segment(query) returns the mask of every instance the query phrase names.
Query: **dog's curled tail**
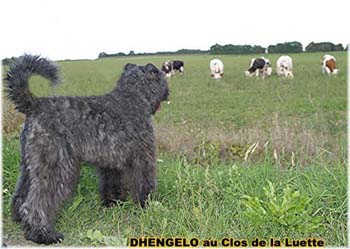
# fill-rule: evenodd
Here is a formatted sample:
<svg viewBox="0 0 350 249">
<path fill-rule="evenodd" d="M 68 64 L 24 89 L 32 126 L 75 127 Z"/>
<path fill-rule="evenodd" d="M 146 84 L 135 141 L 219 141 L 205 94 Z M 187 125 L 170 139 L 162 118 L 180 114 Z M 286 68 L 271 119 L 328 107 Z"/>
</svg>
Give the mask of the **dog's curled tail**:
<svg viewBox="0 0 350 249">
<path fill-rule="evenodd" d="M 37 74 L 43 76 L 51 81 L 51 86 L 58 84 L 60 81 L 58 75 L 58 67 L 52 62 L 44 58 L 40 58 L 40 56 L 35 56 L 26 54 L 14 60 L 14 62 L 10 66 L 9 70 L 5 79 L 6 85 L 6 91 L 8 95 L 9 99 L 13 101 L 17 110 L 29 116 L 36 108 L 37 102 L 35 96 L 30 92 L 28 83 L 30 75 Z"/>
</svg>

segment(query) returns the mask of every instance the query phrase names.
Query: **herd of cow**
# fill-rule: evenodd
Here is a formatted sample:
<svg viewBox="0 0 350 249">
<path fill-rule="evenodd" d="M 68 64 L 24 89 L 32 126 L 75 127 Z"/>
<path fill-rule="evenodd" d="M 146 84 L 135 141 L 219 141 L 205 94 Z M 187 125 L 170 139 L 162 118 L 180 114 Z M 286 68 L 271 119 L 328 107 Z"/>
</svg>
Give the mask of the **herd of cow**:
<svg viewBox="0 0 350 249">
<path fill-rule="evenodd" d="M 263 57 L 259 58 L 252 58 L 248 70 L 244 72 L 246 76 L 255 76 L 264 78 L 271 76 L 272 72 L 271 64 L 269 60 Z M 282 77 L 293 78 L 293 65 L 292 58 L 287 55 L 283 55 L 278 58 L 276 65 L 276 69 L 277 75 Z M 164 62 L 162 66 L 162 70 L 167 77 L 172 77 L 177 71 L 182 75 L 184 71 L 184 62 L 177 60 L 173 60 Z M 321 64 L 322 72 L 325 74 L 337 74 L 338 70 L 336 67 L 336 60 L 334 56 L 326 54 L 322 57 Z M 211 75 L 215 79 L 219 79 L 223 77 L 224 73 L 224 63 L 219 59 L 212 59 L 209 64 Z"/>
</svg>

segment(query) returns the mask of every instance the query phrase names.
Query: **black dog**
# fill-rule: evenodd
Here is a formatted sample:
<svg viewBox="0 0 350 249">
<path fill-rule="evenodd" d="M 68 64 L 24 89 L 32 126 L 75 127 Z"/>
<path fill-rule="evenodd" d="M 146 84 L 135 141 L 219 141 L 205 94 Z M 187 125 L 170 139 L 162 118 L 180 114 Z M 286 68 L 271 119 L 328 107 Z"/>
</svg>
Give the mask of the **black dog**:
<svg viewBox="0 0 350 249">
<path fill-rule="evenodd" d="M 53 85 L 59 82 L 57 67 L 51 62 L 38 56 L 24 55 L 18 59 L 11 65 L 6 77 L 8 97 L 14 102 L 16 109 L 26 115 L 26 119 L 20 139 L 21 143 L 21 172 L 13 198 L 12 209 L 14 219 L 21 222 L 25 230 L 25 237 L 33 242 L 48 244 L 59 242 L 63 240 L 63 235 L 54 229 L 56 215 L 60 205 L 73 194 L 80 172 L 80 163 L 85 162 L 97 167 L 99 177 L 100 193 L 104 204 L 109 206 L 119 199 L 123 200 L 128 192 L 143 208 L 149 193 L 156 188 L 156 148 L 151 116 L 159 109 L 161 102 L 168 99 L 168 86 L 161 71 L 151 64 L 144 66 L 127 64 L 115 89 L 111 92 L 102 96 L 80 97 L 53 97 L 37 98 L 30 93 L 28 86 L 28 79 L 33 74 L 39 74 L 51 80 Z"/>
</svg>

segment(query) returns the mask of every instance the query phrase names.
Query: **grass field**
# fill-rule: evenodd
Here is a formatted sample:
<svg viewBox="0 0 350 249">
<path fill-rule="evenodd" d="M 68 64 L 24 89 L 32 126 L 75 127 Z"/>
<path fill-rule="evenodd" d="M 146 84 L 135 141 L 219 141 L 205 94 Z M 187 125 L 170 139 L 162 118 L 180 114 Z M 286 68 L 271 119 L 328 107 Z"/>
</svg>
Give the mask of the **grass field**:
<svg viewBox="0 0 350 249">
<path fill-rule="evenodd" d="M 245 78 L 243 71 L 247 69 L 251 56 L 217 56 L 225 62 L 225 78 L 216 81 L 210 78 L 208 65 L 212 55 L 198 55 L 113 58 L 90 61 L 59 61 L 63 83 L 55 89 L 50 89 L 46 81 L 38 77 L 32 77 L 30 88 L 37 96 L 56 95 L 96 95 L 106 93 L 114 87 L 124 65 L 129 62 L 141 64 L 151 62 L 159 66 L 167 59 L 182 59 L 185 63 L 185 75 L 177 75 L 169 80 L 171 104 L 162 104 L 162 111 L 154 116 L 159 156 L 158 191 L 151 196 L 148 209 L 142 210 L 131 202 L 109 209 L 101 208 L 96 187 L 97 181 L 93 167 L 84 167 L 75 198 L 62 209 L 56 227 L 66 235 L 62 245 L 124 245 L 127 238 L 145 236 L 181 237 L 205 239 L 219 239 L 226 237 L 251 240 L 255 238 L 286 238 L 305 239 L 311 237 L 324 239 L 327 246 L 344 246 L 347 242 L 346 213 L 347 209 L 346 148 L 346 74 L 347 70 L 346 53 L 334 53 L 340 73 L 332 78 L 321 74 L 320 61 L 322 54 L 318 53 L 291 54 L 294 64 L 294 80 L 280 79 L 274 74 L 268 79 Z M 15 224 L 10 217 L 10 197 L 14 190 L 19 164 L 19 147 L 18 136 L 23 117 L 14 111 L 8 100 L 3 99 L 3 235 L 5 244 L 32 244 L 24 239 L 19 225 Z M 279 55 L 267 55 L 274 65 Z"/>
</svg>

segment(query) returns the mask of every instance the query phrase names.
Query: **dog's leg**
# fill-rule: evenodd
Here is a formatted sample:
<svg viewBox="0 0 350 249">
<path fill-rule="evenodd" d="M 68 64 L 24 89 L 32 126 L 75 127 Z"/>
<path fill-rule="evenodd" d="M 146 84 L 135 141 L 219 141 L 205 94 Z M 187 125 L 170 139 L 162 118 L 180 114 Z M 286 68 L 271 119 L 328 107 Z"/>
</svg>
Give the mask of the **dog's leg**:
<svg viewBox="0 0 350 249">
<path fill-rule="evenodd" d="M 66 144 L 62 145 L 54 144 L 52 137 L 50 142 L 44 137 L 40 137 L 40 143 L 36 140 L 31 143 L 31 150 L 27 151 L 29 176 L 31 182 L 27 198 L 20 208 L 20 212 L 22 217 L 22 221 L 25 231 L 25 238 L 37 243 L 46 244 L 57 243 L 63 241 L 63 235 L 54 229 L 54 225 L 58 209 L 65 199 L 71 196 L 73 192 L 79 175 L 80 167 L 72 158 L 69 154 Z"/>
<path fill-rule="evenodd" d="M 104 168 L 99 168 L 98 166 L 97 170 L 97 174 L 99 179 L 99 190 L 103 205 L 107 207 L 110 207 L 114 205 L 118 200 L 125 201 L 126 197 L 126 186 L 122 183 L 123 175 L 124 175 L 122 171 L 116 169 Z"/>
<path fill-rule="evenodd" d="M 12 214 L 13 218 L 16 222 L 20 222 L 22 218 L 20 213 L 19 210 L 21 206 L 24 202 L 27 196 L 30 184 L 29 174 L 28 169 L 26 163 L 26 151 L 25 149 L 26 145 L 27 125 L 25 125 L 20 137 L 21 147 L 21 154 L 20 171 L 20 175 L 18 179 L 15 191 L 12 198 Z"/>
<path fill-rule="evenodd" d="M 27 196 L 30 184 L 30 181 L 27 167 L 23 159 L 22 160 L 20 166 L 21 170 L 19 178 L 17 183 L 15 192 L 12 198 L 12 214 L 13 218 L 16 222 L 20 222 L 22 219 L 21 213 L 19 212 L 20 208 L 25 201 L 25 200 Z"/>
<path fill-rule="evenodd" d="M 134 201 L 139 203 L 143 209 L 145 207 L 145 203 L 147 199 L 150 192 L 156 189 L 156 168 L 155 157 L 151 155 L 150 151 L 146 152 L 139 152 L 137 156 L 133 158 L 131 167 L 130 171 L 131 175 L 131 184 L 130 188 L 132 197 L 133 197 Z"/>
</svg>

